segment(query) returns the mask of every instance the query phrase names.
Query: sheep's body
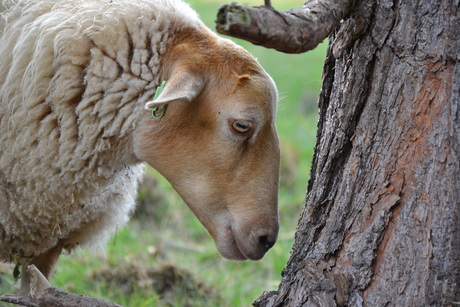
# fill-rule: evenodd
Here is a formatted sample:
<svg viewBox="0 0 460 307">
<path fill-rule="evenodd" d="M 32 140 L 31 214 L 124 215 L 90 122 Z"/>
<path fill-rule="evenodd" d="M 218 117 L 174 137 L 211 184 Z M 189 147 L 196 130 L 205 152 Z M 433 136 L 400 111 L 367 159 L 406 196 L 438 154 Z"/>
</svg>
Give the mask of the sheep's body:
<svg viewBox="0 0 460 307">
<path fill-rule="evenodd" d="M 56 245 L 59 240 L 65 240 L 64 248 L 71 249 L 78 245 L 103 244 L 127 219 L 134 206 L 138 180 L 142 173 L 142 166 L 130 149 L 133 130 L 146 102 L 153 97 L 157 84 L 162 55 L 176 26 L 202 27 L 196 14 L 182 2 L 171 0 L 158 1 L 74 0 L 64 1 L 42 0 L 20 1 L 3 2 L 7 9 L 0 20 L 0 134 L 0 260 L 23 264 Z"/>
</svg>

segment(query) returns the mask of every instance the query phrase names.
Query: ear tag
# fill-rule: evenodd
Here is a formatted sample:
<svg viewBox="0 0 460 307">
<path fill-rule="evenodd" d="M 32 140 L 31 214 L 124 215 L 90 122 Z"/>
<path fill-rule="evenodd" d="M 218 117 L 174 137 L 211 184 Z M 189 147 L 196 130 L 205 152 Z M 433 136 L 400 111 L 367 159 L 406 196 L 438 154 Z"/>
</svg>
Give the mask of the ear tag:
<svg viewBox="0 0 460 307">
<path fill-rule="evenodd" d="M 162 118 L 165 114 L 168 106 L 167 104 L 163 106 L 163 107 L 160 114 L 158 116 L 157 112 L 159 111 L 159 106 L 156 107 L 152 109 L 152 117 L 158 119 Z M 166 84 L 166 81 L 162 81 L 161 85 L 156 89 L 153 100 L 157 99 L 158 97 L 162 92 Z"/>
</svg>

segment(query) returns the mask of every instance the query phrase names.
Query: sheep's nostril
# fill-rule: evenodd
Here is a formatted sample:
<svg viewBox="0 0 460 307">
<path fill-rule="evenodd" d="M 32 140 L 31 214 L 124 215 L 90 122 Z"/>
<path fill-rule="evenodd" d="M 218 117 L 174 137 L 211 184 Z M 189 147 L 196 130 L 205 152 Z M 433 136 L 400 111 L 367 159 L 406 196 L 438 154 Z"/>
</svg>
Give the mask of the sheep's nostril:
<svg viewBox="0 0 460 307">
<path fill-rule="evenodd" d="M 259 236 L 259 241 L 263 248 L 267 251 L 275 244 L 276 240 L 271 239 L 267 236 L 261 236 L 260 238 Z"/>
</svg>

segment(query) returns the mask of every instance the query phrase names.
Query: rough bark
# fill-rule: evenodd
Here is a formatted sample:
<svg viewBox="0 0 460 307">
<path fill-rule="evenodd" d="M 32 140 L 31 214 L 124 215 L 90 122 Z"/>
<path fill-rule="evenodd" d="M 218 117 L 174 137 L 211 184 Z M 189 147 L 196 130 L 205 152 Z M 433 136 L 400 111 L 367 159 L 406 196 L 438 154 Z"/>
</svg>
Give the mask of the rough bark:
<svg viewBox="0 0 460 307">
<path fill-rule="evenodd" d="M 216 28 L 219 33 L 247 40 L 257 45 L 261 45 L 265 47 L 288 53 L 301 53 L 313 49 L 326 38 L 342 19 L 349 13 L 352 8 L 353 0 L 310 0 L 300 9 L 293 9 L 279 12 L 269 5 L 257 7 L 249 7 L 245 5 L 236 3 L 232 3 L 222 6 L 219 10 L 216 22 Z"/>
<path fill-rule="evenodd" d="M 300 218 L 291 255 L 283 273 L 279 289 L 262 295 L 253 305 L 262 306 L 458 306 L 460 302 L 460 66 L 460 11 L 458 0 L 395 0 L 363 1 L 366 7 L 353 13 L 341 26 L 331 37 L 323 74 L 323 85 L 319 100 L 320 115 L 315 152 L 304 210 Z M 348 23 L 355 23 L 364 9 L 369 21 L 359 35 L 345 28 Z"/>
</svg>

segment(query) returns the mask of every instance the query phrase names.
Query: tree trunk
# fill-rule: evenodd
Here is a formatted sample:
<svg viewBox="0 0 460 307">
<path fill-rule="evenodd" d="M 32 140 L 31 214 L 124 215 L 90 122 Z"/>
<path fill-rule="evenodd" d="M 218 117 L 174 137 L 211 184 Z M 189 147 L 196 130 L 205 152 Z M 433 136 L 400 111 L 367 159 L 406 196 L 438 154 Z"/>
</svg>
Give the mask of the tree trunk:
<svg viewBox="0 0 460 307">
<path fill-rule="evenodd" d="M 356 10 L 331 37 L 323 74 L 323 86 L 319 101 L 320 114 L 315 152 L 304 210 L 300 218 L 290 259 L 286 265 L 278 291 L 266 292 L 255 302 L 254 306 L 460 306 L 460 89 L 460 12 L 458 0 L 398 0 L 360 1 L 368 6 L 369 17 L 359 38 L 345 28 L 349 20 L 362 18 L 360 10 Z M 342 44 L 344 36 L 351 37 L 346 44 Z"/>
</svg>

